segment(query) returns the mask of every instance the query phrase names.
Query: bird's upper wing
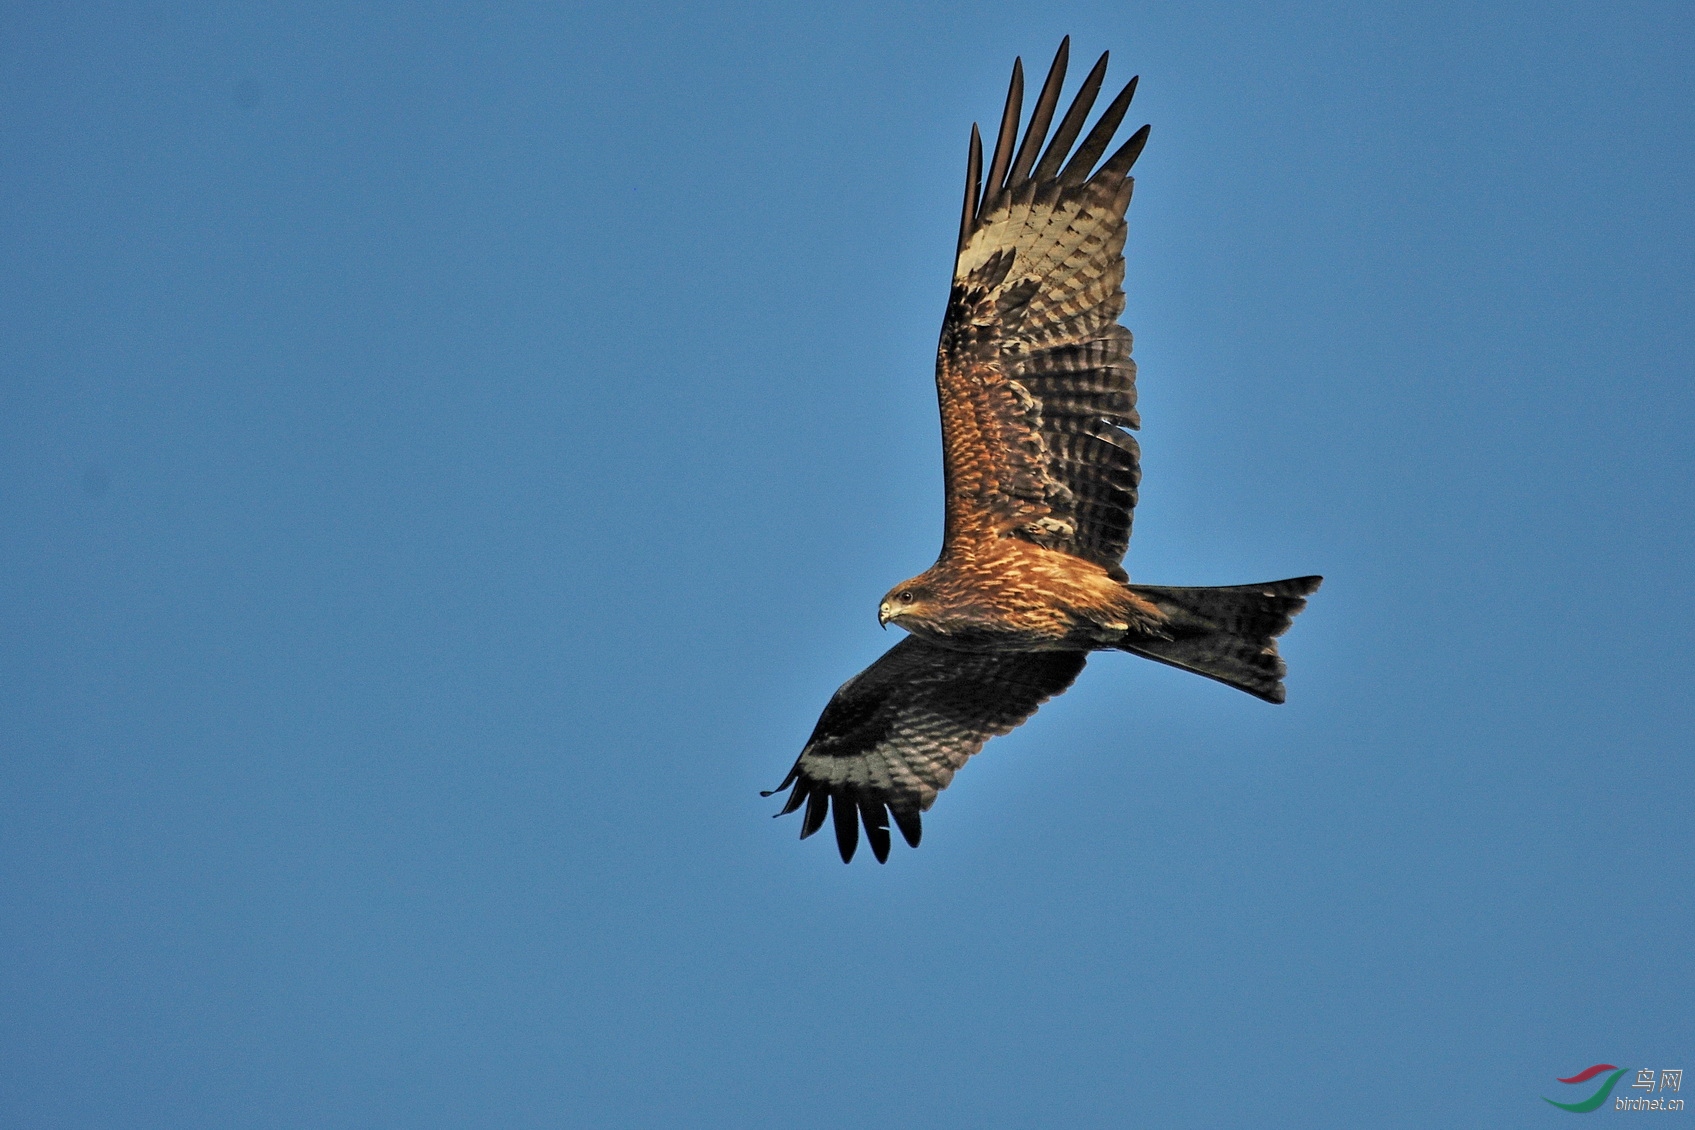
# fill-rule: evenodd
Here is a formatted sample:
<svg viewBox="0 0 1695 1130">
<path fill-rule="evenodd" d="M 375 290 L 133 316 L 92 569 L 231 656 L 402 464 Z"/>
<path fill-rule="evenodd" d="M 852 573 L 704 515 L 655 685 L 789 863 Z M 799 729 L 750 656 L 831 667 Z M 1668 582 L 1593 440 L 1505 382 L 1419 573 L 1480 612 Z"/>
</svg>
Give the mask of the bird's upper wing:
<svg viewBox="0 0 1695 1130">
<path fill-rule="evenodd" d="M 834 829 L 844 863 L 855 854 L 860 820 L 878 861 L 886 860 L 890 846 L 889 813 L 911 846 L 920 842 L 921 816 L 958 770 L 991 737 L 1009 732 L 1030 717 L 1042 702 L 1068 688 L 1087 661 L 1085 652 L 975 653 L 949 650 L 910 635 L 836 691 L 802 752 L 784 781 L 765 796 L 794 786 L 779 816 L 806 805 L 801 838 L 818 831 L 833 800 Z"/>
<path fill-rule="evenodd" d="M 980 190 L 982 146 L 974 125 L 954 280 L 939 346 L 937 381 L 942 416 L 947 505 L 946 545 L 982 538 L 1016 536 L 1096 562 L 1120 576 L 1140 474 L 1137 444 L 1125 429 L 1138 427 L 1130 333 L 1122 327 L 1125 215 L 1133 184 L 1127 173 L 1148 138 L 1146 125 L 1095 170 L 1134 95 L 1135 79 L 1113 100 L 1074 154 L 1071 150 L 1105 77 L 1106 54 L 1090 72 L 1040 160 L 1036 160 L 1057 105 L 1068 56 L 1068 40 L 1062 44 L 1016 156 L 1013 152 L 1022 104 L 1022 63 L 1016 64 L 986 186 Z"/>
</svg>

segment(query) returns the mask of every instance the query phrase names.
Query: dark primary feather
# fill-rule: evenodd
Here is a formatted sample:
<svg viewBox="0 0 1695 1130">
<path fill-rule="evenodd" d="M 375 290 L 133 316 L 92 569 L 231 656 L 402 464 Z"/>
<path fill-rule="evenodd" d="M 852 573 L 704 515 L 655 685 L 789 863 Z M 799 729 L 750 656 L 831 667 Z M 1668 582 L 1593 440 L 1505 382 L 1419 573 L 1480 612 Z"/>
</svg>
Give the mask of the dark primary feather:
<svg viewBox="0 0 1695 1130">
<path fill-rule="evenodd" d="M 1098 175 L 1108 178 L 1126 175 L 1144 148 L 1152 128 L 1145 123 L 1102 166 Z"/>
<path fill-rule="evenodd" d="M 1127 429 L 1138 427 L 1130 333 L 1116 322 L 1123 309 L 1125 214 L 1133 184 L 1127 173 L 1149 136 L 1145 125 L 1096 169 L 1136 91 L 1134 78 L 1114 98 L 1074 153 L 1070 151 L 1103 82 L 1107 58 L 1104 54 L 1085 80 L 1039 162 L 1033 159 L 1059 100 L 1069 43 L 1062 43 L 1016 159 L 1011 156 L 1022 96 L 1022 67 L 1016 64 L 988 180 L 978 193 L 979 147 L 969 161 L 962 236 L 938 360 L 948 481 L 949 536 L 1016 536 L 1096 562 L 1121 577 L 1140 477 L 1138 447 Z"/>
<path fill-rule="evenodd" d="M 1020 184 L 1030 170 L 1041 147 L 1058 101 L 1068 63 L 1069 49 L 1069 35 L 1062 42 L 1041 92 L 1023 141 L 1008 175 L 1008 184 L 1015 185 Z"/>
<path fill-rule="evenodd" d="M 989 206 L 1001 193 L 1012 158 L 1012 146 L 1015 139 L 1022 107 L 1023 79 L 1021 59 L 1015 59 L 1014 68 L 990 169 L 985 196 L 985 206 Z"/>
<path fill-rule="evenodd" d="M 886 860 L 890 843 L 889 816 L 914 848 L 921 838 L 921 816 L 958 770 L 991 737 L 1011 731 L 1031 716 L 1042 702 L 1068 688 L 1087 661 L 1085 652 L 981 653 L 954 651 L 909 636 L 840 688 L 829 702 L 804 750 L 783 782 L 766 796 L 793 787 L 779 816 L 806 806 L 801 829 L 802 839 L 820 830 L 829 808 L 843 862 L 855 854 L 861 822 L 878 861 Z"/>
<path fill-rule="evenodd" d="M 963 250 L 973 228 L 981 186 L 982 146 L 977 124 L 973 123 L 971 131 L 968 158 L 968 172 L 963 211 L 956 255 Z"/>
</svg>

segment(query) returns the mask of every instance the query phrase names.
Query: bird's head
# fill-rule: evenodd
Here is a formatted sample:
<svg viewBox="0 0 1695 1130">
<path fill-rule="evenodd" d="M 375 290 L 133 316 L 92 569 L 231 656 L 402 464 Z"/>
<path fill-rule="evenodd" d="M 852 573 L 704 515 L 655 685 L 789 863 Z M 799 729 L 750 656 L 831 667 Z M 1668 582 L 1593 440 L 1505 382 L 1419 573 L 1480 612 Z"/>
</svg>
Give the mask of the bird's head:
<svg viewBox="0 0 1695 1130">
<path fill-rule="evenodd" d="M 879 623 L 885 627 L 892 622 L 908 628 L 913 621 L 922 620 L 931 609 L 933 594 L 922 575 L 895 586 L 882 600 L 878 614 Z"/>
</svg>

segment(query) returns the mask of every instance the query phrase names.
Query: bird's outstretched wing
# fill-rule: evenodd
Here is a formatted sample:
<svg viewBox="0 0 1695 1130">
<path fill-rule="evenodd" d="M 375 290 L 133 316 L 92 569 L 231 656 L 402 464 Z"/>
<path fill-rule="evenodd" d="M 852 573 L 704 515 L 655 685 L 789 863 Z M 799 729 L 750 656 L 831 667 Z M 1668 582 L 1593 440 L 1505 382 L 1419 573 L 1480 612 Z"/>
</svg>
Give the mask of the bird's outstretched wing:
<svg viewBox="0 0 1695 1130">
<path fill-rule="evenodd" d="M 793 787 L 780 816 L 806 806 L 800 837 L 817 832 L 831 808 L 838 847 L 845 863 L 855 855 L 860 821 L 877 860 L 885 862 L 890 848 L 889 814 L 912 847 L 921 839 L 921 816 L 958 770 L 991 737 L 1009 732 L 1030 717 L 1041 703 L 1067 689 L 1087 662 L 1085 652 L 969 653 L 944 648 L 909 636 L 840 688 L 825 709 L 807 745 L 783 782 L 766 796 Z"/>
<path fill-rule="evenodd" d="M 1021 63 L 1016 63 L 986 186 L 981 183 L 982 145 L 974 125 L 954 278 L 939 347 L 937 381 L 942 416 L 947 505 L 946 544 L 1013 535 L 1098 563 L 1120 577 L 1140 475 L 1137 444 L 1125 429 L 1138 427 L 1130 333 L 1122 327 L 1125 219 L 1133 182 L 1127 174 L 1149 135 L 1145 125 L 1096 169 L 1134 94 L 1135 78 L 1111 102 L 1080 145 L 1072 151 L 1105 76 L 1106 54 L 1095 64 L 1038 161 L 1059 97 L 1068 58 L 1069 39 L 1063 42 L 1015 155 L 1023 88 Z"/>
</svg>

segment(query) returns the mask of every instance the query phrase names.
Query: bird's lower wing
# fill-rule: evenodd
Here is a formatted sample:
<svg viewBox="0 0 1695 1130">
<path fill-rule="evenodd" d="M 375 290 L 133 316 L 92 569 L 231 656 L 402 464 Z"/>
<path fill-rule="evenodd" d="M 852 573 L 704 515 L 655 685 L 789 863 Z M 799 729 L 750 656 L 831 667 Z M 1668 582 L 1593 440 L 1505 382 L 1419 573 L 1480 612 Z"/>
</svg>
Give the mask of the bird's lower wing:
<svg viewBox="0 0 1695 1130">
<path fill-rule="evenodd" d="M 968 653 L 943 648 L 910 636 L 836 691 L 794 767 L 773 793 L 793 787 L 780 816 L 805 806 L 801 838 L 818 831 L 831 807 L 837 840 L 844 863 L 855 854 L 860 822 L 879 862 L 886 860 L 890 845 L 889 814 L 914 848 L 921 835 L 921 816 L 958 770 L 991 737 L 1009 732 L 1030 717 L 1041 703 L 1067 689 L 1087 662 L 1085 652 Z"/>
</svg>

